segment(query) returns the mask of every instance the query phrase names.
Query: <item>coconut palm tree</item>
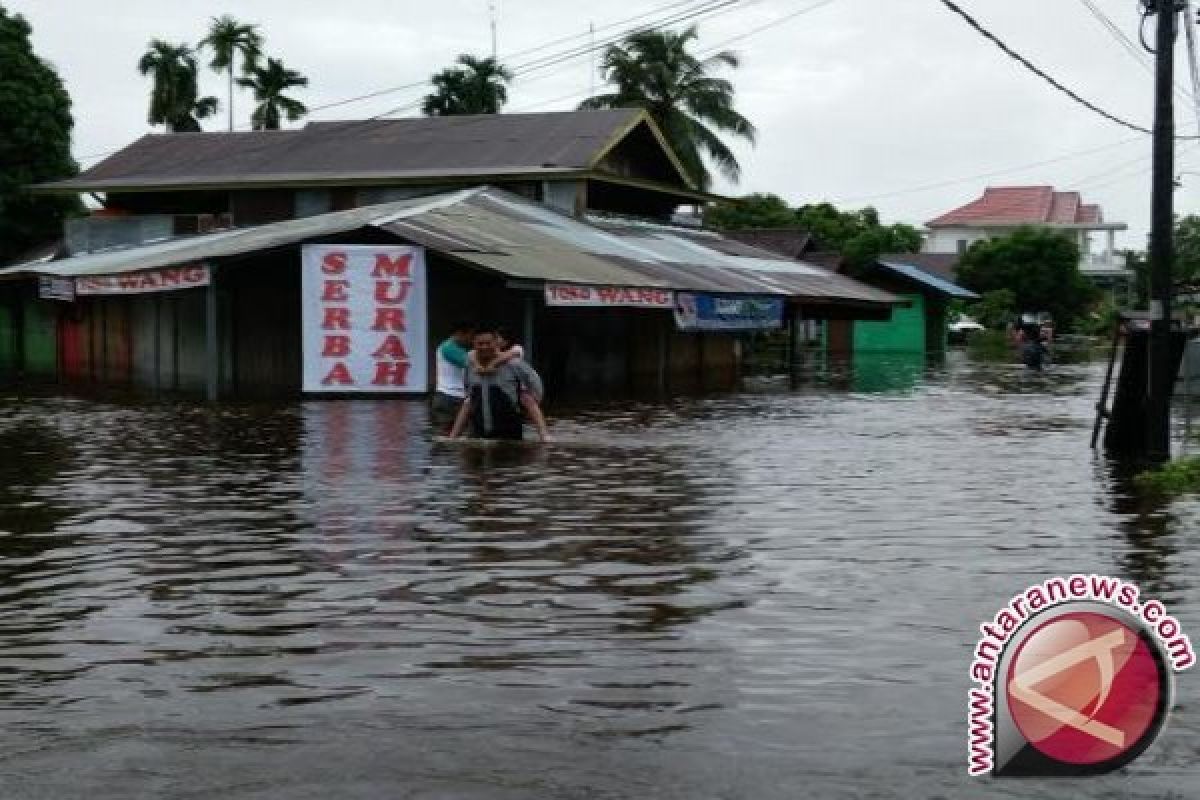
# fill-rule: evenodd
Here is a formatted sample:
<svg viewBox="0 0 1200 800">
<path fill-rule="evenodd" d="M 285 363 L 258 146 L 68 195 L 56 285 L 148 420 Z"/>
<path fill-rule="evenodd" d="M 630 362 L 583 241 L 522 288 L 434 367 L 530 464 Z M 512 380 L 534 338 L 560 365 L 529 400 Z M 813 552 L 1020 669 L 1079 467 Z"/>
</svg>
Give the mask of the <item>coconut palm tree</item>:
<svg viewBox="0 0 1200 800">
<path fill-rule="evenodd" d="M 479 58 L 465 54 L 459 56 L 455 65 L 436 74 L 430 79 L 436 91 L 425 97 L 422 106 L 423 113 L 429 116 L 498 113 L 508 100 L 506 85 L 514 78 L 511 72 L 494 58 Z"/>
<path fill-rule="evenodd" d="M 198 73 L 194 50 L 187 44 L 173 45 L 162 40 L 156 39 L 150 42 L 146 52 L 138 62 L 138 71 L 145 76 L 152 76 L 153 81 L 149 105 L 148 120 L 151 125 L 164 124 L 169 131 L 201 131 L 200 121 L 215 114 L 218 108 L 218 100 L 212 96 L 198 97 Z"/>
<path fill-rule="evenodd" d="M 268 58 L 265 66 L 257 65 L 251 68 L 246 76 L 238 79 L 238 85 L 253 90 L 257 105 L 252 114 L 252 127 L 256 130 L 276 130 L 280 128 L 283 116 L 289 121 L 295 121 L 306 115 L 308 110 L 304 103 L 284 94 L 288 89 L 308 86 L 308 78 L 296 71 L 286 68 L 280 59 Z"/>
<path fill-rule="evenodd" d="M 211 19 L 209 33 L 200 43 L 199 47 L 210 49 L 213 55 L 209 66 L 219 73 L 226 72 L 228 79 L 228 92 L 227 105 L 229 130 L 233 131 L 234 119 L 234 61 L 240 54 L 242 71 L 247 74 L 258 62 L 261 52 L 262 38 L 258 31 L 258 25 L 240 23 L 231 16 L 227 14 Z"/>
<path fill-rule="evenodd" d="M 740 178 L 740 165 L 732 152 L 715 131 L 730 133 L 754 143 L 756 133 L 754 126 L 734 108 L 734 88 L 728 80 L 710 76 L 712 70 L 723 67 L 736 68 L 740 62 L 736 54 L 725 50 L 701 59 L 688 49 L 697 38 L 697 28 L 692 26 L 679 33 L 665 30 L 642 31 L 628 36 L 622 43 L 609 46 L 604 53 L 601 70 L 606 80 L 614 86 L 615 91 L 591 97 L 580 105 L 584 109 L 637 107 L 645 109 L 659 126 L 684 166 L 701 187 L 708 188 L 712 179 L 702 156 L 708 156 L 732 182 Z"/>
</svg>

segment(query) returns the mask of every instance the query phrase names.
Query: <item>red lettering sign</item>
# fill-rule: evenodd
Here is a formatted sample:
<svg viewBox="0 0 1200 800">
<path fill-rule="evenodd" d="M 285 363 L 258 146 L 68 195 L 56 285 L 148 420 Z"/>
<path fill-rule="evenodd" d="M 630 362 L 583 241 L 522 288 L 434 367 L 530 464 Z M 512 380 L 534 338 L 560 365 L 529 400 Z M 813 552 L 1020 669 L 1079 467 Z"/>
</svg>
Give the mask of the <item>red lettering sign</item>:
<svg viewBox="0 0 1200 800">
<path fill-rule="evenodd" d="M 324 338 L 324 344 L 322 352 L 322 357 L 342 358 L 350 355 L 351 344 L 351 340 L 349 336 L 343 335 L 326 335 Z"/>
<path fill-rule="evenodd" d="M 350 285 L 349 280 L 326 280 L 324 283 L 324 290 L 321 298 L 322 302 L 333 302 L 340 303 L 347 302 L 349 298 L 347 290 Z"/>
<path fill-rule="evenodd" d="M 375 259 L 375 266 L 372 273 L 372 277 L 379 278 L 384 277 L 409 278 L 411 272 L 412 254 L 399 255 L 394 260 L 384 253 L 377 253 Z"/>
<path fill-rule="evenodd" d="M 374 323 L 371 330 L 380 331 L 389 331 L 402 332 L 406 331 L 405 320 L 405 313 L 403 309 L 387 308 L 377 308 Z"/>
<path fill-rule="evenodd" d="M 354 382 L 347 366 L 341 362 L 337 362 L 331 369 L 321 382 L 324 386 L 338 385 L 353 386 Z"/>
<path fill-rule="evenodd" d="M 336 275 L 344 273 L 348 264 L 348 255 L 343 252 L 331 252 L 324 255 L 322 260 L 321 271 L 326 274 Z"/>
<path fill-rule="evenodd" d="M 322 328 L 325 330 L 350 330 L 350 309 L 342 307 L 324 307 L 324 312 Z"/>
<path fill-rule="evenodd" d="M 377 362 L 373 384 L 377 386 L 406 386 L 410 364 L 403 362 Z"/>
<path fill-rule="evenodd" d="M 372 357 L 376 359 L 389 358 L 400 360 L 408 360 L 409 356 L 400 337 L 393 334 L 388 336 L 379 347 L 372 353 Z"/>
<path fill-rule="evenodd" d="M 393 283 L 388 281 L 376 281 L 374 300 L 382 305 L 404 304 L 407 300 L 411 286 L 411 281 L 405 281 Z"/>
</svg>

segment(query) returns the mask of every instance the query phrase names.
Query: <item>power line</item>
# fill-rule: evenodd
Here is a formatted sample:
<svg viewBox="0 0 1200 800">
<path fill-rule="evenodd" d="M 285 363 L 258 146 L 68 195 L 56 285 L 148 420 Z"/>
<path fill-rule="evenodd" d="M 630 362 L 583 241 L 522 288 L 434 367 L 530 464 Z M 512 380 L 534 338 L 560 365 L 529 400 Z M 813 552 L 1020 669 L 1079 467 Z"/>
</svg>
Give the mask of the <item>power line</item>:
<svg viewBox="0 0 1200 800">
<path fill-rule="evenodd" d="M 1043 160 L 968 176 L 941 181 L 878 194 L 841 198 L 839 202 L 848 203 L 867 202 L 920 193 L 994 177 L 998 177 L 1081 158 L 1117 148 L 1131 143 L 1144 141 L 1141 135 L 1093 148 Z"/>
<path fill-rule="evenodd" d="M 602 40 L 540 58 L 528 63 L 517 65 L 511 69 L 514 78 L 521 77 L 533 72 L 586 56 L 595 51 L 616 43 L 627 37 L 643 31 L 666 27 L 696 20 L 704 16 L 712 16 L 730 10 L 735 6 L 743 4 L 745 0 L 709 0 L 709 1 L 664 18 L 629 29 Z M 411 110 L 420 105 L 420 100 L 403 104 L 375 115 L 369 119 L 374 120 Z"/>
<path fill-rule="evenodd" d="M 1079 0 L 1096 20 L 1133 59 L 1140 66 L 1150 75 L 1154 75 L 1154 68 L 1147 57 L 1146 50 L 1128 36 L 1092 0 Z M 1193 93 L 1176 84 L 1174 90 L 1181 99 L 1189 101 L 1193 100 Z"/>
<path fill-rule="evenodd" d="M 1186 0 L 1184 13 L 1186 37 L 1186 43 L 1193 94 L 1192 103 L 1197 118 L 1198 134 L 1200 134 L 1200 98 L 1197 94 L 1200 90 L 1200 60 L 1198 60 L 1195 27 L 1192 23 L 1195 16 L 1192 0 Z"/>
<path fill-rule="evenodd" d="M 1128 121 L 1109 112 L 1086 99 L 1051 76 L 1018 53 L 984 26 L 952 0 L 937 0 L 949 10 L 960 17 L 973 29 L 1026 69 L 1081 106 L 1118 125 L 1143 134 L 1152 134 L 1151 130 L 1145 127 Z M 1195 137 L 1176 137 L 1180 138 L 1197 138 Z"/>
<path fill-rule="evenodd" d="M 724 10 L 747 0 L 676 0 L 645 12 L 597 27 L 598 30 L 610 29 L 627 23 L 648 20 L 665 11 L 674 10 L 668 16 L 648 22 L 637 28 L 625 31 L 610 39 L 597 43 L 595 47 L 603 47 L 637 31 L 675 24 L 689 19 L 693 16 L 700 17 L 716 10 Z M 429 86 L 429 78 L 387 87 L 311 107 L 307 110 L 310 116 L 320 112 L 408 90 L 426 90 Z M 576 34 L 557 39 L 513 53 L 509 57 L 539 52 L 560 43 L 575 39 L 580 37 Z M 77 156 L 77 160 L 82 161 L 103 158 L 118 152 L 121 147 Z M 419 101 L 415 103 L 408 103 L 372 117 L 373 119 L 416 108 L 420 105 Z M 544 57 L 546 59 L 561 57 L 563 52 Z M 245 131 L 249 126 L 243 124 L 237 128 Z M 585 48 L 580 54 L 585 55 L 591 48 Z M 751 4 L 761 0 L 748 0 Z M 683 6 L 692 7 L 679 10 Z"/>
</svg>

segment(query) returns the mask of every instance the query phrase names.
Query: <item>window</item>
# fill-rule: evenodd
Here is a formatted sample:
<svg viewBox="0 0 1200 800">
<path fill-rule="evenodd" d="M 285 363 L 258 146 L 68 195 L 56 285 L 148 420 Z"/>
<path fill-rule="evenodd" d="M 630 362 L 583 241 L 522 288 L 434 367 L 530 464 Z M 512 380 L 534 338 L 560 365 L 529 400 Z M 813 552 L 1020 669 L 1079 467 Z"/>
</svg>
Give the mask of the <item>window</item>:
<svg viewBox="0 0 1200 800">
<path fill-rule="evenodd" d="M 969 245 L 969 241 L 966 239 L 959 239 L 957 242 L 957 252 L 960 256 L 967 252 Z"/>
</svg>

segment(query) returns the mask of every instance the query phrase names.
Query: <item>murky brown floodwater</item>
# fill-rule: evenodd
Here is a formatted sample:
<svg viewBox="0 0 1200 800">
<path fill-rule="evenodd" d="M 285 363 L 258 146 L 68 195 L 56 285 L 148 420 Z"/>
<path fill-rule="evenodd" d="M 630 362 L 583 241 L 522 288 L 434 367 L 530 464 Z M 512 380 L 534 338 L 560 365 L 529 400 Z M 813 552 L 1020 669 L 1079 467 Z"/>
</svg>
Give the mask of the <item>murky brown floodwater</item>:
<svg viewBox="0 0 1200 800">
<path fill-rule="evenodd" d="M 84 400 L 0 397 L 0 798 L 715 798 L 1040 796 L 1195 797 L 1200 793 L 1200 677 L 1186 673 L 1178 686 L 1178 708 L 1163 739 L 1123 773 L 1082 783 L 972 782 L 965 777 L 965 674 L 977 626 L 1016 590 L 1057 572 L 1095 571 L 1125 576 L 1160 594 L 1200 640 L 1200 502 L 1140 512 L 1086 447 L 1100 366 L 1057 367 L 1044 378 L 954 359 L 947 371 L 918 376 L 888 365 L 862 371 L 852 388 L 769 389 L 733 396 L 582 411 L 555 420 L 556 445 L 503 451 L 431 444 L 422 406 L 400 402 L 315 402 L 275 409 L 108 405 Z"/>
</svg>

